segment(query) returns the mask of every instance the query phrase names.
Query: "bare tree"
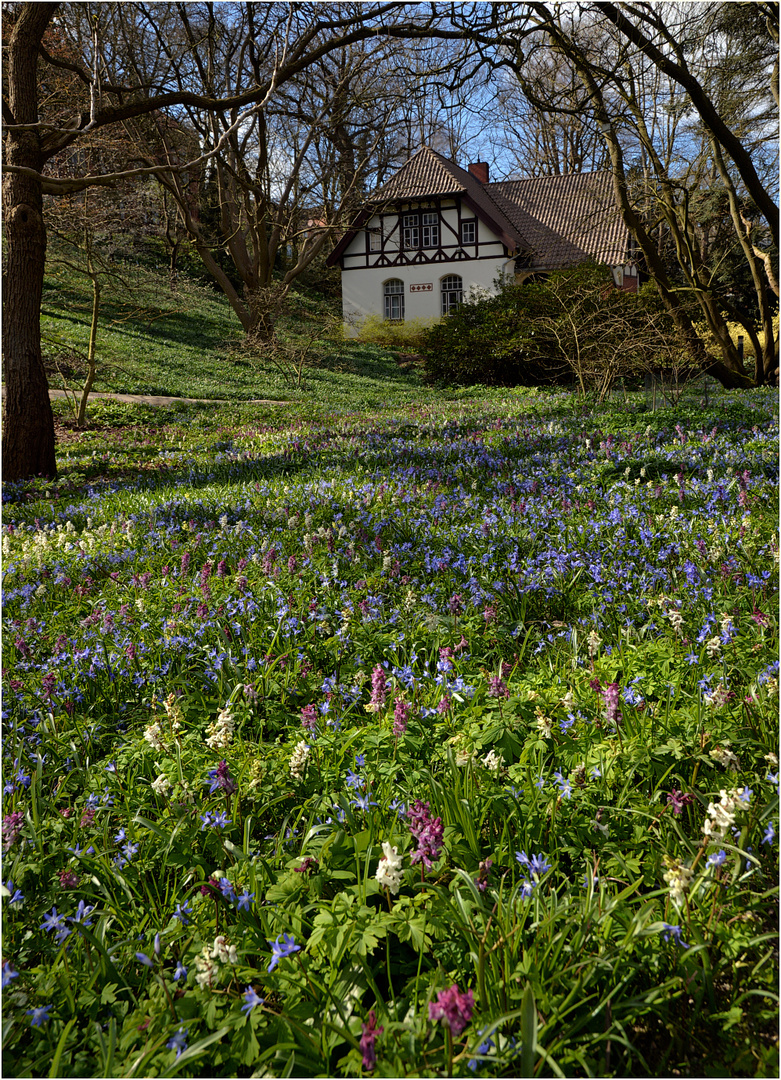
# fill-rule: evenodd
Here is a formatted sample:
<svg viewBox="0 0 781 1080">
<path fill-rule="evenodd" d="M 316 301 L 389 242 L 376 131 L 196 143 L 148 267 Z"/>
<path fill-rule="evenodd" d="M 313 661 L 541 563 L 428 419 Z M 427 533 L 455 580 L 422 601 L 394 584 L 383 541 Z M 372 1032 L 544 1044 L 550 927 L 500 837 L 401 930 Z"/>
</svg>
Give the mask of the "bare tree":
<svg viewBox="0 0 781 1080">
<path fill-rule="evenodd" d="M 289 235 L 280 208 L 289 205 L 291 181 L 270 201 L 267 180 L 270 168 L 264 109 L 279 88 L 332 50 L 385 36 L 425 38 L 440 16 L 425 4 L 407 11 L 401 3 L 331 4 L 181 4 L 63 5 L 25 2 L 14 7 L 5 63 L 3 198 L 6 246 L 3 335 L 6 391 L 3 438 L 4 472 L 8 480 L 56 472 L 53 422 L 41 357 L 39 316 L 47 237 L 42 215 L 42 194 L 58 195 L 96 185 L 110 185 L 129 175 L 156 175 L 166 182 L 180 209 L 187 205 L 181 191 L 186 172 L 209 163 L 218 171 L 221 204 L 236 214 L 234 231 L 227 221 L 224 240 L 248 269 L 249 287 L 242 298 L 230 283 L 225 293 L 248 328 L 264 323 L 263 311 L 275 306 L 278 293 L 268 297 L 269 269 L 276 251 Z M 118 173 L 57 178 L 46 174 L 46 163 L 95 130 L 111 125 L 159 115 L 196 118 L 205 142 L 194 161 L 172 160 L 163 130 L 160 134 L 166 157 Z M 37 69 L 40 63 L 71 74 L 83 88 L 85 100 L 63 119 L 62 109 L 48 116 Z M 49 52 L 43 39 L 57 12 L 57 26 L 80 57 L 76 60 Z M 299 268 L 325 243 L 327 231 L 309 237 Z M 228 37 L 228 49 L 216 40 L 217 13 L 230 15 L 219 24 Z M 196 239 L 204 261 L 210 257 L 209 245 Z M 242 83 L 232 82 L 233 70 L 226 61 L 242 73 Z M 456 28 L 443 27 L 441 34 L 457 38 Z M 87 15 L 99 15 L 97 35 Z M 251 144 L 256 158 L 244 157 Z"/>
</svg>

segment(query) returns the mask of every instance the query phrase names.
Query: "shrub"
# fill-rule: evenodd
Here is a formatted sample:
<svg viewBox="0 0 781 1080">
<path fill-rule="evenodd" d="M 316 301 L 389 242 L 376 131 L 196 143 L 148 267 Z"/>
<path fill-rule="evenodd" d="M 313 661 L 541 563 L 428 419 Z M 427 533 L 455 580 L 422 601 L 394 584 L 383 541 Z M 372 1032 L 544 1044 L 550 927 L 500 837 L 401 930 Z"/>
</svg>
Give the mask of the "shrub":
<svg viewBox="0 0 781 1080">
<path fill-rule="evenodd" d="M 383 319 L 377 315 L 369 315 L 359 326 L 357 340 L 363 343 L 375 344 L 388 348 L 401 348 L 411 351 L 420 351 L 424 338 L 431 328 L 431 321 L 420 319 L 413 319 L 402 322 L 393 322 Z"/>
<path fill-rule="evenodd" d="M 671 344 L 679 351 L 676 332 L 669 317 L 652 298 L 631 295 L 615 288 L 608 268 L 586 264 L 550 275 L 546 280 L 498 280 L 495 296 L 467 297 L 460 307 L 424 336 L 421 347 L 427 372 L 436 382 L 499 385 L 545 385 L 576 381 L 582 395 L 592 391 L 602 400 L 618 376 L 638 375 L 654 365 L 669 367 Z"/>
</svg>

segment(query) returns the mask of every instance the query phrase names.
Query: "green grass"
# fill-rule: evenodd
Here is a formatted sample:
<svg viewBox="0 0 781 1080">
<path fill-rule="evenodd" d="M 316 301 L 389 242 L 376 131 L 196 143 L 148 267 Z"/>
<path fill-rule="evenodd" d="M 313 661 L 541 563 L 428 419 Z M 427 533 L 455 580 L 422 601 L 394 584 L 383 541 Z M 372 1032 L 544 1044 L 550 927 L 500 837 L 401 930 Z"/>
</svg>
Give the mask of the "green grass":
<svg viewBox="0 0 781 1080">
<path fill-rule="evenodd" d="M 340 341 L 337 304 L 303 288 L 291 294 L 290 311 L 278 328 L 282 341 L 294 342 L 323 328 L 308 358 L 302 389 L 284 377 L 262 350 L 248 350 L 240 325 L 225 297 L 212 286 L 183 275 L 176 293 L 170 290 L 165 266 L 146 257 L 142 262 L 129 259 L 116 267 L 119 277 L 104 283 L 98 337 L 98 372 L 93 391 L 227 400 L 237 402 L 255 399 L 296 400 L 339 407 L 380 408 L 392 402 L 402 405 L 434 393 L 424 386 L 416 369 L 402 370 L 393 354 L 376 345 Z M 87 353 L 92 305 L 91 284 L 86 277 L 59 263 L 57 250 L 51 250 L 45 279 L 41 320 L 45 357 L 57 357 L 71 387 L 80 386 L 79 356 Z M 52 388 L 63 388 L 62 378 L 54 372 L 49 378 Z"/>
</svg>

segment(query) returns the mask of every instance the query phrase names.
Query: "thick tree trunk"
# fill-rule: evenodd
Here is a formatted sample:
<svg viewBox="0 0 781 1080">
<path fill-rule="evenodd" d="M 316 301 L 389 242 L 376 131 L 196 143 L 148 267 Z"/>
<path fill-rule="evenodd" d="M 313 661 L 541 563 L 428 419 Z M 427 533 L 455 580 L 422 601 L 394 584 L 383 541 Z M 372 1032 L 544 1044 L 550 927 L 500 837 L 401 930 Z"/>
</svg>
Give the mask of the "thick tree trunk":
<svg viewBox="0 0 781 1080">
<path fill-rule="evenodd" d="M 6 172 L 3 181 L 3 212 L 7 248 L 3 286 L 3 368 L 6 390 L 3 414 L 2 463 L 5 480 L 22 479 L 37 475 L 55 476 L 56 470 L 53 416 L 41 354 L 40 310 L 45 264 L 46 232 L 42 214 L 41 182 L 30 177 Z M 36 76 L 38 45 L 58 4 L 25 4 L 13 29 L 6 59 L 10 109 L 16 124 L 35 124 L 38 118 Z M 44 163 L 38 132 L 6 131 L 6 162 L 40 171 Z"/>
</svg>

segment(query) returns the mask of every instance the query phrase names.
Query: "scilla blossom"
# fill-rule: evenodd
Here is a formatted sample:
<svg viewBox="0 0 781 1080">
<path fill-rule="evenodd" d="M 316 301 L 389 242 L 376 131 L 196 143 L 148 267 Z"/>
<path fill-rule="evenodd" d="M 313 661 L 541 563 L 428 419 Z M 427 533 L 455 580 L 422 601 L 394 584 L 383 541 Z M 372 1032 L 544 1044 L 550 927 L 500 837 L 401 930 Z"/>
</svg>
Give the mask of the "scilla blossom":
<svg viewBox="0 0 781 1080">
<path fill-rule="evenodd" d="M 299 781 L 303 779 L 305 768 L 310 752 L 310 748 L 304 740 L 300 740 L 296 746 L 292 755 L 289 768 L 290 774 L 293 779 Z"/>
<path fill-rule="evenodd" d="M 381 887 L 387 887 L 393 895 L 397 895 L 399 891 L 401 880 L 402 856 L 398 854 L 397 847 L 391 847 L 390 842 L 382 842 L 383 855 L 380 859 L 376 873 L 376 879 Z"/>
</svg>

